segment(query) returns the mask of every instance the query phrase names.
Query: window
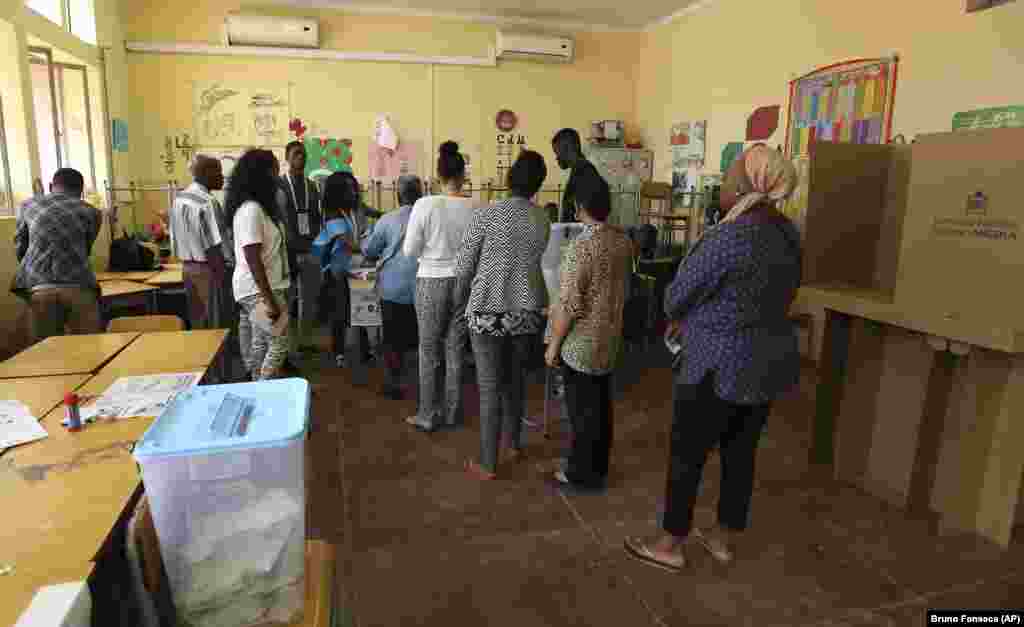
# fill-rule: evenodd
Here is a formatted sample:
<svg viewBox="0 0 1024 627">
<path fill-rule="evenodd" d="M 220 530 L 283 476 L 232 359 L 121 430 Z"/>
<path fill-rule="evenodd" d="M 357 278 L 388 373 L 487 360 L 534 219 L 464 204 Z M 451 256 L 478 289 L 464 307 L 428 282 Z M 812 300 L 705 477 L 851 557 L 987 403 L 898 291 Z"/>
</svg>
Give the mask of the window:
<svg viewBox="0 0 1024 627">
<path fill-rule="evenodd" d="M 85 179 L 87 190 L 97 191 L 96 168 L 87 73 L 84 66 L 54 62 L 50 50 L 43 48 L 30 48 L 30 65 L 38 141 L 41 176 L 43 182 L 49 182 L 58 168 L 71 167 L 81 172 Z"/>
<path fill-rule="evenodd" d="M 84 41 L 95 45 L 97 42 L 94 0 L 25 0 L 26 6 L 37 13 L 62 27 Z"/>
<path fill-rule="evenodd" d="M 8 157 L 6 137 L 6 128 L 5 124 L 2 99 L 0 99 L 0 215 L 13 215 L 14 209 L 13 188 L 11 184 L 9 161 Z"/>
<path fill-rule="evenodd" d="M 966 11 L 969 13 L 989 9 L 1010 2 L 1014 0 L 967 0 L 966 5 Z"/>
</svg>

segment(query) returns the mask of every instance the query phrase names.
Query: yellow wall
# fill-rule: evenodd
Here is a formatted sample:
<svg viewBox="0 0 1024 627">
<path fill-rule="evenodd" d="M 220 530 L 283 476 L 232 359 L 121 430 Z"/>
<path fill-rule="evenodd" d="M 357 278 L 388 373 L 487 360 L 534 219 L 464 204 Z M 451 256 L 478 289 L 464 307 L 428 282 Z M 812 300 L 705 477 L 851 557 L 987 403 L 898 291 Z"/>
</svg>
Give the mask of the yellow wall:
<svg viewBox="0 0 1024 627">
<path fill-rule="evenodd" d="M 662 178 L 669 176 L 670 164 L 666 158 L 668 129 L 674 121 L 708 119 L 707 157 L 710 171 L 717 171 L 722 147 L 726 142 L 743 140 L 747 115 L 758 105 L 787 105 L 789 80 L 822 66 L 847 59 L 882 56 L 897 52 L 901 57 L 894 115 L 893 134 L 902 133 L 909 139 L 917 133 L 949 131 L 953 113 L 984 107 L 1024 103 L 1024 82 L 1016 79 L 1024 65 L 1024 1 L 966 16 L 963 0 L 861 0 L 855 4 L 816 0 L 774 0 L 770 2 L 721 1 L 652 32 L 637 70 L 637 114 L 648 145 L 658 149 L 657 167 Z M 772 144 L 784 142 L 785 119 Z M 856 15 L 874 16 L 861 26 L 852 21 Z"/>
<path fill-rule="evenodd" d="M 377 114 L 389 114 L 401 137 L 422 144 L 420 175 L 431 174 L 438 143 L 454 138 L 471 160 L 471 179 L 478 184 L 495 175 L 495 114 L 504 107 L 520 115 L 520 132 L 525 134 L 530 147 L 541 151 L 550 162 L 549 185 L 557 185 L 563 178 L 550 153 L 550 137 L 564 125 L 586 130 L 593 119 L 622 119 L 635 129 L 631 73 L 636 46 L 644 37 L 639 34 L 577 34 L 577 59 L 570 66 L 501 61 L 498 68 L 438 66 L 319 60 L 129 54 L 127 80 L 135 94 L 140 94 L 130 123 L 137 178 L 143 181 L 187 180 L 186 163 L 179 155 L 173 176 L 167 176 L 160 159 L 166 137 L 192 132 L 192 82 L 219 80 L 227 84 L 258 85 L 292 84 L 292 112 L 309 126 L 316 125 L 353 140 L 355 174 L 365 178 L 368 146 Z M 324 49 L 485 57 L 494 43 L 495 27 L 423 18 L 353 16 L 331 11 L 299 11 L 291 14 L 317 16 L 321 25 L 321 44 Z M 188 0 L 183 3 L 125 1 L 123 8 L 126 39 L 135 41 L 221 44 L 223 18 L 239 6 Z M 246 6 L 246 12 L 283 12 Z"/>
<path fill-rule="evenodd" d="M 1024 103 L 1024 82 L 1017 79 L 1024 64 L 1024 1 L 966 16 L 962 0 L 862 0 L 855 5 L 857 15 L 879 16 L 863 27 L 852 24 L 853 11 L 848 3 L 817 0 L 774 0 L 770 2 L 719 0 L 711 6 L 650 32 L 636 71 L 636 112 L 646 144 L 655 150 L 657 178 L 671 180 L 671 164 L 668 158 L 668 130 L 674 121 L 707 120 L 707 172 L 718 171 L 723 145 L 744 139 L 747 116 L 760 105 L 788 105 L 788 81 L 819 67 L 844 60 L 897 54 L 901 57 L 892 131 L 909 139 L 920 133 L 949 131 L 953 113 L 980 108 Z M 814 345 L 816 353 L 822 345 L 823 311 L 812 311 L 816 317 Z M 784 115 L 771 145 L 784 143 L 786 121 Z"/>
</svg>

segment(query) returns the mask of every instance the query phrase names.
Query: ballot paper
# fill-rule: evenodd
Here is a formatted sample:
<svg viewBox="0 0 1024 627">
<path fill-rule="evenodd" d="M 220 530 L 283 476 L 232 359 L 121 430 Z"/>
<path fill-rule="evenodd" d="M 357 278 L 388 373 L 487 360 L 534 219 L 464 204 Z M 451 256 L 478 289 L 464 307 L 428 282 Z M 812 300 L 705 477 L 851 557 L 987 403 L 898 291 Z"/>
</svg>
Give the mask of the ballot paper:
<svg viewBox="0 0 1024 627">
<path fill-rule="evenodd" d="M 45 438 L 49 436 L 36 417 L 32 416 L 30 409 L 21 402 L 12 400 L 1 400 L 0 405 L 0 450 Z"/>
<path fill-rule="evenodd" d="M 82 421 L 104 418 L 117 419 L 144 416 L 159 417 L 180 392 L 195 387 L 203 376 L 203 372 L 191 372 L 123 377 L 114 382 L 101 396 L 86 403 L 80 408 Z"/>
<path fill-rule="evenodd" d="M 231 537 L 272 528 L 285 521 L 296 519 L 302 512 L 300 504 L 286 492 L 280 489 L 269 490 L 263 497 L 240 510 L 214 513 L 193 519 L 191 526 L 191 541 L 183 552 L 190 562 L 197 562 L 208 558 L 216 549 L 218 545 Z M 269 570 L 269 564 L 263 570 Z M 289 533 L 284 533 L 286 539 Z"/>
</svg>

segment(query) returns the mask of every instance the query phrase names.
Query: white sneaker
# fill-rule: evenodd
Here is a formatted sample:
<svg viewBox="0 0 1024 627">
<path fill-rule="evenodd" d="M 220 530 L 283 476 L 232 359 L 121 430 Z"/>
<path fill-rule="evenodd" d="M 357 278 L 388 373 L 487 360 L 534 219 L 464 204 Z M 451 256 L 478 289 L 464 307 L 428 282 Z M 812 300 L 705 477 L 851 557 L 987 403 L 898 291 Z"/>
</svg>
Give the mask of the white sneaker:
<svg viewBox="0 0 1024 627">
<path fill-rule="evenodd" d="M 346 355 L 342 354 L 337 354 L 335 357 L 336 366 L 339 368 L 345 368 L 347 365 Z"/>
</svg>

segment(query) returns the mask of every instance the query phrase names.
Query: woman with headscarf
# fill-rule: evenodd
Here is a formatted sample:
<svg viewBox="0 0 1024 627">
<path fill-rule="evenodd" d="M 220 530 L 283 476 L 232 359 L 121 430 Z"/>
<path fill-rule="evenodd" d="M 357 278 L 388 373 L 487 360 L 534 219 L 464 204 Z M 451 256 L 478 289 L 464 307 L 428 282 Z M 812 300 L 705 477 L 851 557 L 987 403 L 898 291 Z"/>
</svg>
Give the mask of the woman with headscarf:
<svg viewBox="0 0 1024 627">
<path fill-rule="evenodd" d="M 787 314 L 802 277 L 800 236 L 794 224 L 775 208 L 794 191 L 798 178 L 792 165 L 779 152 L 758 144 L 739 157 L 726 175 L 720 201 L 727 215 L 690 249 L 665 297 L 665 311 L 671 322 L 668 339 L 678 344 L 666 503 L 662 525 L 664 533 L 649 542 L 627 538 L 624 549 L 632 556 L 648 564 L 674 572 L 686 565 L 681 546 L 691 537 L 721 563 L 732 562 L 735 541 L 747 526 L 753 487 L 756 449 L 773 401 L 799 381 L 799 359 L 796 331 Z M 717 446 L 720 450 L 721 480 L 717 528 L 704 532 L 693 527 L 694 506 L 708 453 Z"/>
</svg>

